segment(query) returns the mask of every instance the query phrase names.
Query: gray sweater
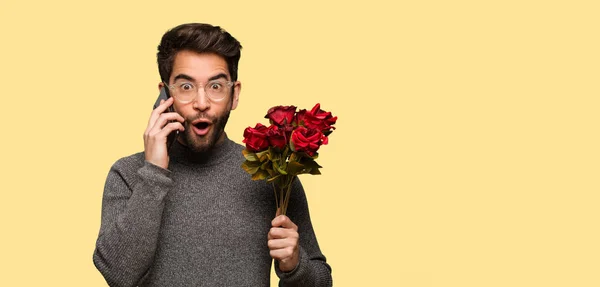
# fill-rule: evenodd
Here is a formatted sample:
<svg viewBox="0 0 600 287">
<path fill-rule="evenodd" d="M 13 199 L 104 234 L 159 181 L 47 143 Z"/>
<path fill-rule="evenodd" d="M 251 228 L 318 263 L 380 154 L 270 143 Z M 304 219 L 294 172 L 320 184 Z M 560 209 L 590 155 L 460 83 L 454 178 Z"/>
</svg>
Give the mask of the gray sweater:
<svg viewBox="0 0 600 287">
<path fill-rule="evenodd" d="M 269 286 L 272 260 L 267 246 L 267 234 L 275 214 L 275 203 L 272 187 L 263 181 L 251 181 L 250 176 L 240 167 L 243 161 L 242 146 L 226 138 L 224 143 L 214 148 L 210 156 L 198 156 L 176 141 L 170 152 L 169 171 L 144 161 L 144 153 L 138 153 L 118 160 L 109 171 L 103 194 L 101 225 L 92 261 L 110 286 Z M 281 272 L 276 263 L 275 270 L 280 279 L 280 286 L 332 286 L 331 269 L 319 248 L 311 223 L 305 194 L 300 181 L 295 179 L 287 216 L 297 225 L 300 238 L 300 263 L 292 272 Z"/>
</svg>

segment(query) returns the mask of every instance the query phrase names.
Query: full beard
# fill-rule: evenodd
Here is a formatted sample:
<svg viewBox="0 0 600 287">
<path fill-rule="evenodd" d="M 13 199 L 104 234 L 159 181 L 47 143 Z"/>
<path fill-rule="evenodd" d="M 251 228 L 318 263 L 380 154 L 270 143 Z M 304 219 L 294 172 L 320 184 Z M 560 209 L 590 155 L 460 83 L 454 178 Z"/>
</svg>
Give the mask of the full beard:
<svg viewBox="0 0 600 287">
<path fill-rule="evenodd" d="M 224 129 L 228 120 L 230 113 L 229 109 L 221 116 L 210 117 L 210 116 L 204 114 L 200 114 L 193 118 L 186 119 L 185 124 L 185 128 L 183 140 L 186 146 L 192 151 L 196 153 L 205 153 L 210 151 L 214 146 L 218 144 L 224 133 Z M 191 123 L 200 118 L 211 120 L 211 124 L 209 133 L 203 136 L 199 136 L 193 131 Z"/>
</svg>

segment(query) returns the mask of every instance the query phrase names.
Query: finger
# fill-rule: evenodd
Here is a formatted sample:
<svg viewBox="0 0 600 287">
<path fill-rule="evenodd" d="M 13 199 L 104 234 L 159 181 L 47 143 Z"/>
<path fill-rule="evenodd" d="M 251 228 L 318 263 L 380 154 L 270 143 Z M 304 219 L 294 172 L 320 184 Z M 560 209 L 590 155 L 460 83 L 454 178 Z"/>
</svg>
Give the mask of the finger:
<svg viewBox="0 0 600 287">
<path fill-rule="evenodd" d="M 173 104 L 174 99 L 171 97 L 166 100 L 161 100 L 161 102 L 158 107 L 153 110 L 149 119 L 147 127 L 147 130 L 150 130 L 154 125 L 154 124 L 158 118 L 169 106 Z"/>
<path fill-rule="evenodd" d="M 276 239 L 285 238 L 286 236 L 286 229 L 279 227 L 271 227 L 267 235 L 267 239 L 269 240 Z"/>
<path fill-rule="evenodd" d="M 155 125 L 159 124 L 163 124 L 167 122 L 168 121 L 175 121 L 182 122 L 182 124 L 185 120 L 179 113 L 175 112 L 168 112 L 160 114 L 155 123 Z"/>
<path fill-rule="evenodd" d="M 178 122 L 172 122 L 165 125 L 165 126 L 161 131 L 156 134 L 156 138 L 165 138 L 172 132 L 176 130 L 183 131 L 185 130 L 182 124 Z"/>
<path fill-rule="evenodd" d="M 272 239 L 291 238 L 297 238 L 298 236 L 298 232 L 292 229 L 288 229 L 279 227 L 274 227 L 276 228 L 271 228 L 268 234 L 268 239 Z"/>
<path fill-rule="evenodd" d="M 285 249 L 280 249 L 270 250 L 270 256 L 274 259 L 278 260 L 282 260 L 291 257 L 293 254 L 293 249 L 291 248 L 283 248 Z"/>
<path fill-rule="evenodd" d="M 147 128 L 147 129 L 144 133 L 144 139 L 147 140 L 151 137 L 154 137 L 161 132 L 162 129 L 170 122 L 175 122 L 179 123 L 184 121 L 183 117 L 176 113 L 163 113 L 165 114 L 161 114 L 154 124 L 153 126 Z M 184 130 L 179 128 L 177 128 L 182 131 Z"/>
<path fill-rule="evenodd" d="M 292 229 L 297 230 L 297 226 L 286 216 L 284 215 L 280 215 L 273 219 L 272 222 L 272 226 L 275 227 L 279 227 L 288 228 Z"/>
<path fill-rule="evenodd" d="M 273 239 L 268 241 L 268 248 L 271 250 L 282 249 L 290 247 L 293 248 L 297 245 L 297 241 L 293 238 L 285 238 L 283 239 Z"/>
<path fill-rule="evenodd" d="M 154 134 L 159 132 L 168 122 L 172 121 L 176 121 L 180 123 L 184 123 L 184 118 L 180 115 L 177 113 L 172 112 L 174 113 L 165 113 L 161 114 L 150 129 L 150 133 Z"/>
</svg>

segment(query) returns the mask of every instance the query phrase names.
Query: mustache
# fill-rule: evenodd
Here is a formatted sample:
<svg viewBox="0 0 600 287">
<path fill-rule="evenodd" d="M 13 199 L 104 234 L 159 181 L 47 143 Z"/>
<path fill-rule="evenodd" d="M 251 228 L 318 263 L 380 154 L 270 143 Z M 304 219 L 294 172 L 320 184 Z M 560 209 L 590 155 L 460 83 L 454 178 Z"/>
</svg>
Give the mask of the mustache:
<svg viewBox="0 0 600 287">
<path fill-rule="evenodd" d="M 190 124 L 195 121 L 199 119 L 204 119 L 208 120 L 213 123 L 214 123 L 217 121 L 218 117 L 216 116 L 211 116 L 205 113 L 201 113 L 191 117 L 185 119 L 186 123 Z"/>
</svg>

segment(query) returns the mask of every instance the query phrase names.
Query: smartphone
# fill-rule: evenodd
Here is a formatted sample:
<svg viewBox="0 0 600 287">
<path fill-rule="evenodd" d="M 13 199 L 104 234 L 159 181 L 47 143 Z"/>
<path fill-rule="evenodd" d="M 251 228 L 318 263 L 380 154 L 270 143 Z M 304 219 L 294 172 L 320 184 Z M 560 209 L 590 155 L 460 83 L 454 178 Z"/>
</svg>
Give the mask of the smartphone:
<svg viewBox="0 0 600 287">
<path fill-rule="evenodd" d="M 167 88 L 163 87 L 162 87 L 160 91 L 159 97 L 157 99 L 154 105 L 154 109 L 155 109 L 160 105 L 160 101 L 163 100 L 167 100 L 170 96 L 169 90 Z M 169 151 L 172 146 L 174 142 L 177 138 L 179 134 L 179 130 L 178 130 L 171 132 L 167 137 L 167 150 Z M 168 112 L 174 112 L 173 105 L 172 105 L 168 107 Z"/>
</svg>

